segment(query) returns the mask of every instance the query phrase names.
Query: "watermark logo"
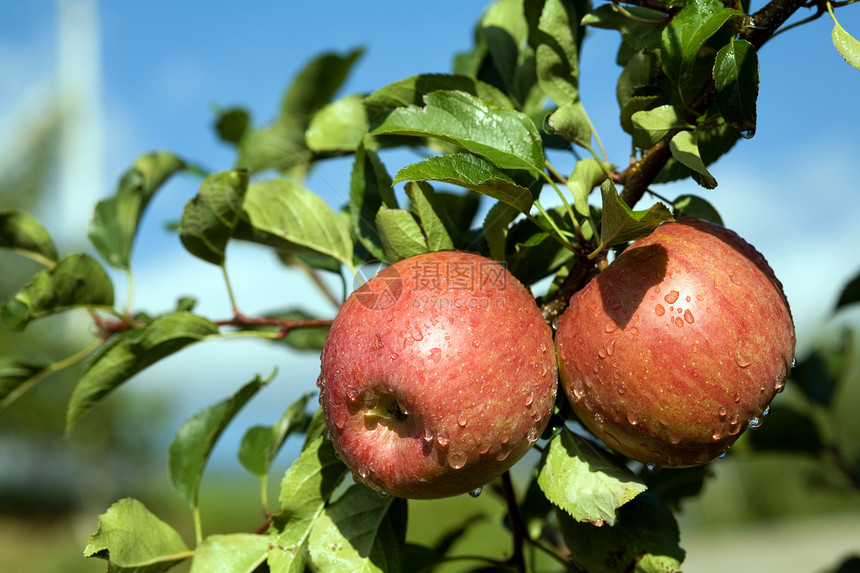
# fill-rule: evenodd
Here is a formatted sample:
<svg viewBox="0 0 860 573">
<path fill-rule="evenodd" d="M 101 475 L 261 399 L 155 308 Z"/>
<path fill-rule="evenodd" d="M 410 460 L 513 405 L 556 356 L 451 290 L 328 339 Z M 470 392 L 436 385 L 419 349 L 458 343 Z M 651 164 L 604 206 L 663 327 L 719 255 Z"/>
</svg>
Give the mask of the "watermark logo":
<svg viewBox="0 0 860 573">
<path fill-rule="evenodd" d="M 403 289 L 403 279 L 396 268 L 380 261 L 372 261 L 359 266 L 353 279 L 353 295 L 362 306 L 372 310 L 384 310 L 393 306 L 402 295 Z M 373 284 L 368 284 L 371 278 L 375 278 Z"/>
</svg>

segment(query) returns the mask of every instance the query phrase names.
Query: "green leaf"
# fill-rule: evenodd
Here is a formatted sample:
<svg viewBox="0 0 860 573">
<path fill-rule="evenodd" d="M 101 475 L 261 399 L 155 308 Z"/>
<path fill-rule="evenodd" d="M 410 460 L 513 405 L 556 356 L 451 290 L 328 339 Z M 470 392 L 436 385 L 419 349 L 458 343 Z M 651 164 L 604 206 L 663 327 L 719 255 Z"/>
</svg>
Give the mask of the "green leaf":
<svg viewBox="0 0 860 573">
<path fill-rule="evenodd" d="M 403 570 L 407 511 L 406 500 L 389 496 L 381 497 L 372 489 L 362 485 L 354 485 L 329 507 L 314 525 L 309 538 L 309 553 L 314 566 L 321 571 L 381 572 L 396 573 Z"/>
<path fill-rule="evenodd" d="M 617 509 L 647 489 L 636 476 L 625 467 L 610 461 L 608 457 L 589 441 L 564 428 L 550 443 L 538 476 L 538 484 L 551 502 L 564 510 L 578 522 L 587 522 L 598 525 L 615 525 Z"/>
<path fill-rule="evenodd" d="M 130 498 L 125 498 L 115 503 L 103 514 L 99 516 L 97 531 L 90 538 L 84 550 L 84 557 L 96 557 L 108 560 L 110 564 L 108 569 L 109 573 L 161 573 L 193 555 L 176 531 L 149 511 L 140 501 Z"/>
<path fill-rule="evenodd" d="M 192 507 L 196 507 L 200 482 L 211 451 L 227 426 L 246 403 L 264 386 L 272 379 L 274 373 L 264 380 L 258 376 L 239 389 L 234 395 L 199 412 L 184 422 L 177 432 L 175 437 L 169 448 L 169 473 L 171 484 L 181 499 Z"/>
<path fill-rule="evenodd" d="M 573 559 L 585 570 L 591 573 L 624 573 L 630 571 L 641 573 L 681 573 L 680 565 L 686 553 L 679 546 L 679 530 L 673 514 L 653 496 L 645 492 L 620 508 L 617 523 L 613 526 L 595 527 L 588 523 L 577 522 L 562 511 L 557 511 L 560 530 Z"/>
<path fill-rule="evenodd" d="M 758 62 L 755 48 L 747 40 L 732 40 L 717 53 L 714 69 L 714 77 L 716 84 L 715 99 L 720 112 L 725 120 L 746 137 L 753 137 L 756 127 L 756 101 L 758 96 L 759 78 Z"/>
<path fill-rule="evenodd" d="M 70 431 L 76 422 L 102 398 L 121 384 L 149 366 L 191 344 L 217 334 L 218 327 L 207 319 L 187 312 L 178 312 L 162 316 L 143 326 L 116 335 L 93 356 L 83 371 L 69 401 L 67 412 L 66 431 Z"/>
<path fill-rule="evenodd" d="M 611 180 L 606 180 L 601 186 L 603 206 L 600 231 L 601 237 L 601 250 L 611 245 L 620 244 L 635 240 L 648 235 L 663 222 L 673 220 L 672 214 L 664 204 L 658 203 L 646 210 L 634 211 L 620 198 Z"/>
<path fill-rule="evenodd" d="M 246 167 L 253 173 L 272 168 L 283 171 L 310 161 L 313 155 L 306 145 L 305 135 L 311 120 L 318 111 L 328 104 L 340 88 L 357 60 L 362 54 L 362 50 L 355 50 L 345 54 L 325 53 L 307 63 L 292 81 L 282 100 L 279 116 L 264 128 L 246 133 L 240 143 L 237 167 Z"/>
<path fill-rule="evenodd" d="M 732 17 L 743 15 L 740 11 L 728 8 L 718 0 L 692 0 L 684 5 L 682 9 L 662 31 L 661 44 L 662 66 L 665 74 L 678 88 L 684 100 L 695 78 L 694 69 L 700 50 L 708 39 L 712 36 Z"/>
<path fill-rule="evenodd" d="M 424 96 L 432 92 L 441 90 L 465 92 L 488 102 L 500 108 L 513 109 L 513 105 L 505 94 L 495 87 L 472 77 L 450 74 L 419 74 L 387 85 L 367 96 L 364 101 L 366 106 L 381 108 L 389 108 L 406 107 L 412 105 L 423 105 Z"/>
<path fill-rule="evenodd" d="M 281 483 L 279 500 L 281 509 L 281 513 L 273 517 L 274 526 L 280 530 L 268 561 L 272 573 L 303 572 L 308 558 L 307 543 L 312 528 L 323 513 L 325 506 L 335 489 L 341 482 L 347 471 L 346 467 L 338 458 L 330 441 L 319 435 L 305 447 L 297 459 L 286 472 Z"/>
<path fill-rule="evenodd" d="M 247 533 L 231 533 L 233 534 L 212 535 L 203 540 L 195 550 L 190 573 L 253 573 L 266 559 L 271 538 L 267 536 Z"/>
<path fill-rule="evenodd" d="M 717 185 L 717 181 L 708 171 L 704 163 L 700 154 L 697 138 L 697 133 L 694 131 L 684 130 L 676 134 L 670 141 L 670 149 L 673 158 L 693 171 L 695 180 L 702 186 L 708 189 L 714 189 Z"/>
<path fill-rule="evenodd" d="M 577 213 L 584 217 L 590 217 L 590 209 L 588 201 L 589 196 L 593 189 L 600 181 L 607 176 L 599 161 L 594 158 L 585 158 L 580 160 L 575 164 L 573 172 L 566 182 L 567 186 L 572 193 L 574 200 L 574 206 Z"/>
<path fill-rule="evenodd" d="M 41 375 L 48 365 L 42 363 L 20 358 L 9 356 L 0 356 L 0 412 L 19 395 L 23 393 L 23 391 L 31 380 L 35 377 Z"/>
<path fill-rule="evenodd" d="M 544 93 L 561 109 L 577 103 L 579 98 L 578 81 L 579 77 L 578 56 L 578 47 L 581 41 L 579 24 L 582 14 L 578 14 L 575 3 L 567 0 L 546 0 L 543 5 L 538 24 L 539 35 L 536 42 L 535 57 L 537 76 L 539 84 Z"/>
<path fill-rule="evenodd" d="M 226 142 L 235 144 L 239 143 L 246 132 L 250 121 L 249 115 L 246 110 L 239 108 L 232 108 L 219 112 L 214 127 L 220 139 Z"/>
<path fill-rule="evenodd" d="M 632 117 L 636 112 L 650 110 L 658 107 L 669 102 L 674 88 L 663 73 L 660 63 L 659 53 L 655 51 L 640 51 L 631 56 L 624 69 L 619 76 L 616 88 L 616 97 L 620 110 L 620 125 L 629 135 L 634 133 Z"/>
<path fill-rule="evenodd" d="M 224 264 L 226 245 L 233 234 L 242 212 L 242 205 L 248 185 L 248 170 L 240 169 L 212 174 L 205 178 L 197 195 L 186 204 L 179 227 L 180 239 L 187 250 L 194 255 L 208 262 L 218 265 Z"/>
<path fill-rule="evenodd" d="M 860 42 L 852 36 L 840 25 L 835 16 L 829 2 L 827 2 L 827 8 L 834 22 L 834 27 L 832 31 L 832 40 L 834 45 L 841 56 L 853 67 L 860 70 Z"/>
<path fill-rule="evenodd" d="M 854 278 L 847 283 L 843 289 L 837 302 L 834 311 L 838 310 L 843 307 L 859 302 L 860 302 L 860 272 Z"/>
<path fill-rule="evenodd" d="M 348 228 L 344 222 L 320 197 L 301 186 L 285 178 L 278 178 L 255 182 L 249 185 L 244 202 L 244 216 L 235 233 L 236 238 L 257 242 L 288 251 L 299 247 L 330 256 L 351 268 L 353 247 Z"/>
<path fill-rule="evenodd" d="M 532 120 L 521 112 L 499 108 L 464 92 L 452 91 L 438 91 L 425 95 L 425 107 L 412 106 L 394 109 L 372 133 L 377 134 L 394 134 L 436 137 L 457 145 L 486 159 L 501 169 L 522 169 L 538 175 L 543 172 L 545 160 L 541 138 Z"/>
<path fill-rule="evenodd" d="M 398 207 L 392 186 L 392 180 L 385 167 L 379 158 L 377 152 L 360 145 L 356 150 L 350 184 L 349 213 L 353 231 L 361 245 L 376 259 L 385 259 L 385 254 L 376 224 L 376 215 L 382 206 L 393 209 Z"/>
<path fill-rule="evenodd" d="M 454 226 L 442 203 L 437 197 L 432 187 L 426 182 L 410 181 L 406 183 L 405 189 L 407 196 L 410 200 L 410 210 L 418 220 L 427 240 L 427 245 L 430 251 L 449 250 L 454 248 L 454 241 L 452 237 Z"/>
<path fill-rule="evenodd" d="M 292 433 L 301 429 L 307 424 L 308 418 L 305 409 L 312 394 L 306 393 L 288 407 L 274 426 L 253 426 L 246 433 L 241 443 L 239 453 L 239 459 L 244 467 L 257 476 L 264 476 L 268 473 L 274 460 L 288 436 Z"/>
<path fill-rule="evenodd" d="M 65 257 L 51 268 L 40 271 L 20 290 L 0 307 L 0 322 L 10 328 L 23 329 L 30 321 L 75 308 L 85 307 L 112 306 L 114 301 L 113 284 L 102 266 L 90 256 L 82 253 L 75 253 Z"/>
<path fill-rule="evenodd" d="M 0 248 L 9 249 L 44 263 L 56 262 L 58 256 L 54 242 L 49 233 L 35 218 L 20 210 L 0 210 Z"/>
<path fill-rule="evenodd" d="M 428 252 L 426 239 L 418 223 L 410 212 L 402 209 L 389 209 L 381 206 L 376 218 L 376 223 L 387 260 L 392 263 L 409 257 Z"/>
<path fill-rule="evenodd" d="M 622 54 L 632 55 L 643 52 L 653 52 L 660 47 L 661 34 L 666 16 L 665 12 L 637 6 L 628 5 L 624 7 L 624 11 L 633 16 L 633 18 L 622 12 L 620 6 L 613 3 L 606 3 L 598 6 L 582 18 L 581 24 L 598 28 L 618 30 L 623 41 L 616 62 L 623 67 L 628 61 Z"/>
<path fill-rule="evenodd" d="M 721 118 L 709 125 L 698 125 L 695 130 L 695 135 L 699 153 L 702 161 L 706 166 L 710 165 L 732 148 L 740 138 L 739 132 L 730 126 Z M 687 178 L 691 176 L 690 169 L 675 158 L 671 158 L 657 176 L 655 183 L 663 183 Z M 704 178 L 695 172 L 694 177 Z"/>
<path fill-rule="evenodd" d="M 560 135 L 567 140 L 580 146 L 586 149 L 591 149 L 592 131 L 592 127 L 581 102 L 577 101 L 572 103 L 563 105 L 553 112 L 547 119 L 547 123 L 552 133 Z"/>
<path fill-rule="evenodd" d="M 323 108 L 315 114 L 310 123 L 305 135 L 308 148 L 315 152 L 325 152 L 354 151 L 362 142 L 369 129 L 369 125 L 362 95 L 352 95 L 336 101 Z"/>
<path fill-rule="evenodd" d="M 510 224 L 520 213 L 508 204 L 502 202 L 498 202 L 491 207 L 486 216 L 482 226 L 483 234 L 489 250 L 490 257 L 500 262 L 505 261 L 507 240 Z"/>
<path fill-rule="evenodd" d="M 674 218 L 678 219 L 684 216 L 690 216 L 710 221 L 723 226 L 722 218 L 710 202 L 701 197 L 693 195 L 686 194 L 678 197 L 673 201 L 672 205 L 674 212 Z"/>
<path fill-rule="evenodd" d="M 170 176 L 186 167 L 185 161 L 175 155 L 165 152 L 155 152 L 138 158 L 130 169 L 125 172 L 121 179 L 115 195 L 98 203 L 89 229 L 89 239 L 107 263 L 117 268 L 127 271 L 130 267 L 131 251 L 138 224 L 152 196 Z"/>
<path fill-rule="evenodd" d="M 447 155 L 430 157 L 420 162 L 409 165 L 401 169 L 395 176 L 394 183 L 404 181 L 433 180 L 457 185 L 491 197 L 512 206 L 522 213 L 528 213 L 533 202 L 532 194 L 528 189 L 519 185 L 505 173 L 490 163 L 479 157 L 465 153 L 457 153 Z"/>
<path fill-rule="evenodd" d="M 669 134 L 682 129 L 692 127 L 678 111 L 671 105 L 663 105 L 651 110 L 635 112 L 631 118 L 633 129 L 633 144 L 637 147 L 644 149 L 650 148 Z"/>
</svg>

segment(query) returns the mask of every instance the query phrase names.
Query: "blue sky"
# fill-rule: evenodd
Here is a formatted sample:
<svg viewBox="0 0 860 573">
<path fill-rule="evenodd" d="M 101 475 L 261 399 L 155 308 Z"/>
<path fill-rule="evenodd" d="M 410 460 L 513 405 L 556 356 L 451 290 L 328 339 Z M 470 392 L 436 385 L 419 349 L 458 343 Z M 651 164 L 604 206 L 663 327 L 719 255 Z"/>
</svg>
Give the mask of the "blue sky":
<svg viewBox="0 0 860 573">
<path fill-rule="evenodd" d="M 102 143 L 101 187 L 90 190 L 95 197 L 108 196 L 121 173 L 140 155 L 154 149 L 166 149 L 216 170 L 231 168 L 235 156 L 212 133 L 213 106 L 245 105 L 258 121 L 272 119 L 286 84 L 308 59 L 326 50 L 345 52 L 362 45 L 366 49 L 342 93 L 366 92 L 416 73 L 449 71 L 453 54 L 471 47 L 473 27 L 485 3 L 449 0 L 429 2 L 241 2 L 107 1 L 95 2 L 100 32 Z M 711 167 L 720 187 L 707 192 L 689 181 L 659 190 L 669 198 L 684 193 L 702 194 L 718 208 L 726 222 L 764 253 L 785 285 L 798 328 L 801 352 L 828 316 L 842 285 L 860 270 L 860 182 L 857 165 L 860 160 L 860 72 L 845 63 L 831 44 L 832 21 L 827 16 L 773 40 L 759 53 L 761 79 L 757 134 Z M 278 415 L 291 396 L 312 388 L 319 368 L 317 356 L 296 356 L 249 341 L 232 340 L 198 346 L 146 373 L 151 384 L 174 384 L 176 377 L 196 380 L 184 386 L 188 402 L 181 407 L 186 415 L 223 396 L 254 375 L 279 367 L 276 397 L 250 411 L 258 424 Z M 188 256 L 163 224 L 177 219 L 185 202 L 196 192 L 197 180 L 179 176 L 154 201 L 144 223 L 136 254 L 136 307 L 157 312 L 170 309 L 179 295 L 200 295 L 200 312 L 219 319 L 230 313 L 219 270 Z M 35 0 L 5 8 L 0 30 L 0 126 L 17 126 L 27 101 L 35 101 L 56 81 L 58 1 Z M 280 268 L 268 253 L 252 247 L 235 247 L 227 255 L 240 303 L 247 313 L 296 304 L 331 315 L 335 309 L 306 289 L 302 279 Z M 623 165 L 629 152 L 629 138 L 618 128 L 615 84 L 620 69 L 613 63 L 618 40 L 616 33 L 595 29 L 586 39 L 582 56 L 581 85 L 583 101 L 613 161 Z M 349 162 L 322 164 L 307 185 L 337 208 L 348 195 Z M 860 37 L 860 5 L 836 11 L 843 27 Z M 15 144 L 0 132 L 0 150 Z"/>
</svg>

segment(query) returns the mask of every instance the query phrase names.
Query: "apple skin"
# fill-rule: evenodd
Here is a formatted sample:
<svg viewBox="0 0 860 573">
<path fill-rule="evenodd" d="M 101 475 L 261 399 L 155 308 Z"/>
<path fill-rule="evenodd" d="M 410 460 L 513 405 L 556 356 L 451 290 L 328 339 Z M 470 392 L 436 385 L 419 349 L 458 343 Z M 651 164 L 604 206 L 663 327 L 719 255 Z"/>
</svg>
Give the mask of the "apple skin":
<svg viewBox="0 0 860 573">
<path fill-rule="evenodd" d="M 544 429 L 555 404 L 557 373 L 552 334 L 529 291 L 500 264 L 479 255 L 455 251 L 439 251 L 411 257 L 386 268 L 350 295 L 332 323 L 321 358 L 320 401 L 333 445 L 356 479 L 382 493 L 407 498 L 439 498 L 473 491 L 498 477 L 525 454 Z"/>
<path fill-rule="evenodd" d="M 555 337 L 561 382 L 579 421 L 608 446 L 627 457 L 653 466 L 682 467 L 703 464 L 723 454 L 749 426 L 759 424 L 768 405 L 783 386 L 794 358 L 795 332 L 789 306 L 781 285 L 762 255 L 732 231 L 703 220 L 687 217 L 661 226 L 626 249 L 609 266 L 572 297 L 560 319 Z"/>
</svg>

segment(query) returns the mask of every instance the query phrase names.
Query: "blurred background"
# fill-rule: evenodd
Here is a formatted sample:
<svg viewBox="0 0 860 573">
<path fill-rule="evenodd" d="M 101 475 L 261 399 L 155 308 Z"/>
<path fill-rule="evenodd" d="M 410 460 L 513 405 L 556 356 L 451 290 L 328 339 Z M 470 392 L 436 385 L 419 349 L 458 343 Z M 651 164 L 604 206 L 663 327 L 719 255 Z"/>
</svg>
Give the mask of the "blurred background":
<svg viewBox="0 0 860 573">
<path fill-rule="evenodd" d="M 486 6 L 485 2 L 445 0 L 422 4 L 390 1 L 364 2 L 116 2 L 89 0 L 35 0 L 7 5 L 0 23 L 0 208 L 22 208 L 36 215 L 50 230 L 62 254 L 86 248 L 86 228 L 95 202 L 113 192 L 120 176 L 138 156 L 156 149 L 168 150 L 212 172 L 232 167 L 235 153 L 216 136 L 213 125 L 218 110 L 240 104 L 258 124 L 275 117 L 285 87 L 308 60 L 326 51 L 365 50 L 341 94 L 364 93 L 416 73 L 449 71 L 454 54 L 472 48 L 473 30 Z M 684 571 L 831 571 L 846 557 L 860 553 L 860 475 L 851 478 L 825 451 L 853 426 L 860 403 L 860 351 L 849 333 L 860 321 L 857 305 L 833 312 L 842 289 L 860 270 L 860 136 L 860 74 L 840 57 L 831 43 L 832 20 L 826 16 L 775 38 L 759 54 L 761 80 L 757 134 L 709 168 L 720 184 L 709 192 L 689 181 L 658 188 L 663 196 L 698 193 L 715 205 L 726 224 L 761 250 L 783 282 L 797 325 L 801 381 L 778 398 L 804 415 L 764 424 L 760 438 L 744 439 L 726 460 L 710 465 L 701 497 L 680 502 L 681 544 L 689 551 Z M 228 395 L 255 375 L 280 370 L 274 382 L 239 416 L 217 447 L 200 495 L 207 532 L 253 530 L 260 524 L 257 479 L 242 471 L 234 455 L 248 426 L 272 423 L 299 394 L 315 389 L 319 355 L 251 341 L 229 340 L 194 346 L 142 373 L 109 398 L 69 437 L 63 437 L 64 408 L 75 379 L 67 374 L 48 379 L 0 416 L 0 571 L 101 571 L 105 563 L 80 557 L 99 514 L 118 498 L 133 495 L 186 534 L 192 521 L 167 485 L 166 448 L 183 419 Z M 232 314 L 219 269 L 187 255 L 171 227 L 200 183 L 190 174 L 171 178 L 149 206 L 136 243 L 134 308 L 154 314 L 172 309 L 180 296 L 196 296 L 200 313 L 218 319 Z M 291 305 L 325 317 L 337 309 L 301 276 L 279 265 L 269 251 L 249 245 L 230 246 L 227 262 L 240 308 L 249 315 Z M 583 48 L 580 80 L 582 100 L 612 160 L 623 165 L 629 155 L 629 138 L 618 126 L 615 94 L 617 34 L 590 29 Z M 24 337 L 0 330 L 0 354 L 56 361 L 75 352 L 88 338 L 86 316 L 72 314 L 34 323 Z M 351 159 L 319 163 L 306 185 L 336 209 L 348 200 Z M 0 300 L 10 297 L 37 268 L 25 259 L 0 251 Z M 836 12 L 842 26 L 860 38 L 860 7 L 849 6 Z M 768 446 L 767 427 L 788 428 L 795 447 Z M 807 422 L 831 415 L 849 420 L 828 435 Z M 288 446 L 273 473 L 272 493 L 298 445 Z M 412 518 L 421 536 L 420 517 L 432 509 L 416 503 Z M 455 503 L 437 502 L 432 511 L 460 513 Z M 816 403 L 808 388 L 831 384 Z M 118 301 L 124 299 L 125 277 L 116 275 Z M 559 156 L 557 168 L 568 173 L 573 163 Z M 768 450 L 754 457 L 744 457 L 745 448 Z M 480 542 L 493 549 L 492 531 Z M 473 503 L 494 504 L 488 495 Z"/>
</svg>

